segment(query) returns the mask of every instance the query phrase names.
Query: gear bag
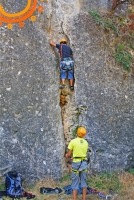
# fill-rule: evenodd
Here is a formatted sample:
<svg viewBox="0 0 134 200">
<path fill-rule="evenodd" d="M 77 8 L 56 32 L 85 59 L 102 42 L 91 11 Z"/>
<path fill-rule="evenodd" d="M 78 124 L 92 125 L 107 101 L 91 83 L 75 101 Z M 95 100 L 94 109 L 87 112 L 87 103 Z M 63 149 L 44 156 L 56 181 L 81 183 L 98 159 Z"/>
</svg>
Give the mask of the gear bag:
<svg viewBox="0 0 134 200">
<path fill-rule="evenodd" d="M 23 193 L 24 189 L 22 187 L 20 174 L 18 172 L 14 171 L 10 171 L 6 176 L 5 182 L 6 192 L 7 196 L 9 196 L 13 198 L 18 197 L 24 196 L 23 195 Z"/>
</svg>

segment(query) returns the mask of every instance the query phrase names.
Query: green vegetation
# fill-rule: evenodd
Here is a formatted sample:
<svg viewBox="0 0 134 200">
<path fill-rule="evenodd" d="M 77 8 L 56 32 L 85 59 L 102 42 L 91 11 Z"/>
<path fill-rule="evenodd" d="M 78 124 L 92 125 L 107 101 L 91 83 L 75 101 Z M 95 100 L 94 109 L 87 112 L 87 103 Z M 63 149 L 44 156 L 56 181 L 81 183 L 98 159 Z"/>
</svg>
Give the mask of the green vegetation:
<svg viewBox="0 0 134 200">
<path fill-rule="evenodd" d="M 5 185 L 2 183 L 0 183 L 0 191 L 6 190 L 5 189 Z"/>
<path fill-rule="evenodd" d="M 126 51 L 125 50 L 125 45 L 124 44 L 120 44 L 120 46 L 119 44 L 116 50 L 115 57 L 115 58 L 117 62 L 123 66 L 123 68 L 129 72 L 130 71 L 130 67 L 132 59 L 132 57 L 130 53 Z"/>
<path fill-rule="evenodd" d="M 117 173 L 111 173 L 105 172 L 103 173 L 102 173 L 96 176 L 91 176 L 89 180 L 88 179 L 88 184 L 91 188 L 95 188 L 99 190 L 109 190 L 107 189 L 112 188 L 115 192 L 116 190 L 116 192 L 120 190 L 121 187 L 118 175 Z"/>
<path fill-rule="evenodd" d="M 72 134 L 74 139 L 77 135 L 77 130 L 79 126 L 75 126 L 77 127 L 73 130 Z"/>
<path fill-rule="evenodd" d="M 68 173 L 67 175 L 62 178 L 60 182 L 62 183 L 62 182 L 66 181 L 71 180 L 71 174 Z"/>
<path fill-rule="evenodd" d="M 94 20 L 97 25 L 99 25 L 105 29 L 109 30 L 109 29 L 113 31 L 114 33 L 118 35 L 119 31 L 117 27 L 116 27 L 112 21 L 113 20 L 103 18 L 100 14 L 95 11 L 89 11 L 90 14 Z"/>
<path fill-rule="evenodd" d="M 125 70 L 128 72 L 130 72 L 131 67 L 133 59 L 132 57 L 133 53 L 134 47 L 132 39 L 133 38 L 131 29 L 130 29 L 129 25 L 123 23 L 126 23 L 126 20 L 122 20 L 121 16 L 105 15 L 103 15 L 103 18 L 98 12 L 94 11 L 89 11 L 89 13 L 92 17 L 96 24 L 100 26 L 102 28 L 106 30 L 109 30 L 109 34 L 104 34 L 105 40 L 103 40 L 107 43 L 104 43 L 104 47 L 106 51 L 106 49 L 113 54 L 115 59 L 117 63 L 119 63 L 123 68 Z M 110 36 L 110 31 L 114 32 L 116 35 L 116 37 L 113 33 L 112 36 Z M 112 37 L 112 42 L 109 41 L 111 41 L 111 37 Z M 111 59 L 113 56 L 113 55 L 111 55 Z"/>
<path fill-rule="evenodd" d="M 76 115 L 75 113 L 77 121 L 79 121 L 79 116 L 81 115 L 81 111 L 80 108 L 78 108 L 74 111 L 76 111 Z"/>
<path fill-rule="evenodd" d="M 81 109 L 80 108 L 76 108 L 75 113 L 76 119 L 76 123 L 79 124 L 79 118 L 81 114 Z M 79 126 L 78 124 L 73 131 L 72 134 L 74 139 L 77 135 L 77 130 Z"/>
<path fill-rule="evenodd" d="M 101 25 L 102 24 L 104 20 L 103 19 L 100 15 L 100 14 L 95 11 L 89 11 L 90 14 L 96 23 L 97 25 Z"/>
<path fill-rule="evenodd" d="M 134 50 L 134 44 L 133 46 L 131 42 L 130 44 L 130 49 Z"/>
<path fill-rule="evenodd" d="M 134 175 L 134 168 L 132 168 L 127 171 L 133 175 Z"/>
</svg>

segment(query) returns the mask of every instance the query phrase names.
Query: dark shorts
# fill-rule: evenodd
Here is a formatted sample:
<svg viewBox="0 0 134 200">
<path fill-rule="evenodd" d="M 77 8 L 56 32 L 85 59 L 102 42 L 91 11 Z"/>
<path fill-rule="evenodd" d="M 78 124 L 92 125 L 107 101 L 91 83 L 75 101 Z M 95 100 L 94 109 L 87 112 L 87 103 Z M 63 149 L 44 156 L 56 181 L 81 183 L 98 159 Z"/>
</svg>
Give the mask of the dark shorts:
<svg viewBox="0 0 134 200">
<path fill-rule="evenodd" d="M 61 60 L 60 65 L 60 78 L 62 79 L 66 79 L 66 78 L 70 79 L 74 79 L 74 60 L 73 62 L 72 58 L 63 58 L 65 59 Z"/>
</svg>

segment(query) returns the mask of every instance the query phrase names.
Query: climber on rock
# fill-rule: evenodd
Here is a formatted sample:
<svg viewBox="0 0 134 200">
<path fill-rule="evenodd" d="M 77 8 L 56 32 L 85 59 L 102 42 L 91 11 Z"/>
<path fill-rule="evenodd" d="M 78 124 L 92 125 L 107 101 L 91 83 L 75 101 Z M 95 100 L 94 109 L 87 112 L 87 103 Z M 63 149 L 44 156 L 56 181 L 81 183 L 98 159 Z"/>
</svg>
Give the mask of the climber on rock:
<svg viewBox="0 0 134 200">
<path fill-rule="evenodd" d="M 50 45 L 55 47 L 59 49 L 60 57 L 61 58 L 60 65 L 60 76 L 62 84 L 60 85 L 60 89 L 64 89 L 65 87 L 65 82 L 66 76 L 69 80 L 70 84 L 70 89 L 73 90 L 74 90 L 74 63 L 73 59 L 72 50 L 68 45 L 67 47 L 67 40 L 64 38 L 63 37 L 60 41 L 60 44 L 55 44 L 52 40 L 51 38 L 50 41 Z"/>
</svg>

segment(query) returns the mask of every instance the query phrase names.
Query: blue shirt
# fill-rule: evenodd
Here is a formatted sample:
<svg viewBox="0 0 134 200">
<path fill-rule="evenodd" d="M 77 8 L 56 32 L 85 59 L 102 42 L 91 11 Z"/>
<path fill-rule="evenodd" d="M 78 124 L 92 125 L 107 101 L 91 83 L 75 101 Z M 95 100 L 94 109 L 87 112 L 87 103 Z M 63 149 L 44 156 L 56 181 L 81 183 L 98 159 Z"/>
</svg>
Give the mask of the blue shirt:
<svg viewBox="0 0 134 200">
<path fill-rule="evenodd" d="M 61 49 L 62 49 L 62 56 L 61 56 L 61 59 L 65 58 L 72 57 L 72 49 L 68 46 L 66 44 L 62 44 L 62 45 L 59 44 L 56 44 L 56 48 L 58 48 L 59 49 L 60 55 L 61 55 Z M 61 46 L 63 47 L 61 48 Z M 60 49 L 61 48 L 61 49 Z"/>
</svg>

